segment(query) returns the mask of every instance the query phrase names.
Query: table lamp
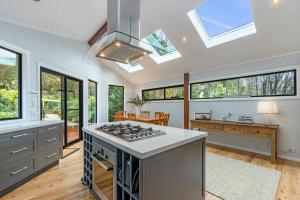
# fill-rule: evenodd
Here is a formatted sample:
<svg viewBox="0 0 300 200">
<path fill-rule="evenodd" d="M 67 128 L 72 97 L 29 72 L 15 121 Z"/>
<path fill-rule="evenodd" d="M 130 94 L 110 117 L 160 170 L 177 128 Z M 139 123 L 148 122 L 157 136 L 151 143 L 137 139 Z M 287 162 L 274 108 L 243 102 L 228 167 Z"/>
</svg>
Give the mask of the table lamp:
<svg viewBox="0 0 300 200">
<path fill-rule="evenodd" d="M 261 114 L 265 114 L 266 115 L 268 119 L 265 123 L 265 125 L 270 125 L 272 124 L 271 115 L 274 114 L 278 113 L 278 107 L 277 102 L 269 101 L 261 101 L 263 102 L 258 102 L 257 107 L 257 112 Z"/>
</svg>

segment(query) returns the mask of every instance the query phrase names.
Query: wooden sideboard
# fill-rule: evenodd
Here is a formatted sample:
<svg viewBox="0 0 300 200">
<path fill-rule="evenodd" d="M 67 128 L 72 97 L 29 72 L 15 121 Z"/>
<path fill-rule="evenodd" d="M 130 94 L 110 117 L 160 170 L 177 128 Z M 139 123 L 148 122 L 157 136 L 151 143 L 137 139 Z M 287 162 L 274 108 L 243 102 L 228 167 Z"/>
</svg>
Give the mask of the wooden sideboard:
<svg viewBox="0 0 300 200">
<path fill-rule="evenodd" d="M 276 163 L 277 151 L 277 133 L 279 126 L 277 125 L 268 125 L 253 123 L 248 123 L 232 122 L 228 121 L 210 120 L 190 120 L 191 129 L 195 129 L 207 131 L 221 132 L 224 133 L 242 135 L 251 136 L 266 137 L 270 137 L 271 141 L 271 161 L 272 163 Z"/>
</svg>

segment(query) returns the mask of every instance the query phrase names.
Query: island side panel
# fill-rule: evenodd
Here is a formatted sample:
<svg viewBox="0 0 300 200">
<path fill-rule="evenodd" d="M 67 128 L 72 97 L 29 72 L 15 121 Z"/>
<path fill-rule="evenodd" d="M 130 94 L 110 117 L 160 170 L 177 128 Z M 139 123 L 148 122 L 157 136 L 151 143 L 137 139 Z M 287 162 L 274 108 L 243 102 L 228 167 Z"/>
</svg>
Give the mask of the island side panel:
<svg viewBox="0 0 300 200">
<path fill-rule="evenodd" d="M 142 160 L 142 176 L 141 199 L 144 200 L 195 200 L 205 200 L 205 144 L 206 140 L 204 138 L 176 148 L 151 157 Z"/>
</svg>

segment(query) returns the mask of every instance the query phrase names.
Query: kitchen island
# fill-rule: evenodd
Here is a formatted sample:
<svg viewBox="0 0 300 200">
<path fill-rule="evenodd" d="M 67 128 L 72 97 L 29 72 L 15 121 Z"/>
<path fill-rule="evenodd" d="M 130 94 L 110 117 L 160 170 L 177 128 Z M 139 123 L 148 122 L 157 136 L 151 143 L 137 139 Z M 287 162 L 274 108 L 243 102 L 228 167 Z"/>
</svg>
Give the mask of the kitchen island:
<svg viewBox="0 0 300 200">
<path fill-rule="evenodd" d="M 126 121 L 120 124 L 120 122 L 86 126 L 83 128 L 84 136 L 84 176 L 83 180 L 95 197 L 102 200 L 197 200 L 205 200 L 205 144 L 207 133 L 196 131 L 170 127 L 166 127 L 135 122 Z M 153 131 L 153 135 L 150 137 L 142 138 L 132 141 L 117 137 L 115 133 L 113 134 L 98 129 L 106 125 L 113 125 L 122 127 L 127 126 L 142 128 Z M 160 134 L 154 135 L 158 130 Z M 102 129 L 107 130 L 106 126 Z"/>
</svg>

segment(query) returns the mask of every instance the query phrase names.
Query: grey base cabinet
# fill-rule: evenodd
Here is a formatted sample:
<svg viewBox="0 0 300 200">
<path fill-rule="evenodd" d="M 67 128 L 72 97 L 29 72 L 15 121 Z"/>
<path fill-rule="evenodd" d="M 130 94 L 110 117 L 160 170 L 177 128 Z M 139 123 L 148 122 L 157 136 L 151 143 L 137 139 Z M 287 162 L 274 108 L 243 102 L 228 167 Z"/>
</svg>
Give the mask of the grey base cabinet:
<svg viewBox="0 0 300 200">
<path fill-rule="evenodd" d="M 114 172 L 115 176 L 114 191 L 114 200 L 205 200 L 205 146 L 206 140 L 204 138 L 152 156 L 144 159 L 140 159 L 91 135 L 87 133 L 84 133 L 84 176 L 83 180 L 98 200 L 99 198 L 94 190 L 93 185 L 93 181 L 100 181 L 98 180 L 93 180 L 93 163 L 91 157 L 96 151 L 95 144 L 101 144 L 116 154 L 116 160 Z M 125 166 L 130 166 L 129 168 Z"/>
<path fill-rule="evenodd" d="M 1 134 L 0 135 L 0 197 L 12 190 L 22 183 L 30 179 L 34 176 L 42 172 L 43 170 L 56 163 L 62 155 L 62 139 L 63 123 L 50 125 L 18 131 Z"/>
</svg>

